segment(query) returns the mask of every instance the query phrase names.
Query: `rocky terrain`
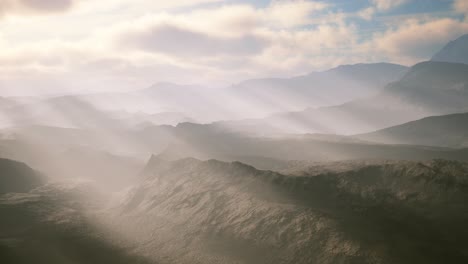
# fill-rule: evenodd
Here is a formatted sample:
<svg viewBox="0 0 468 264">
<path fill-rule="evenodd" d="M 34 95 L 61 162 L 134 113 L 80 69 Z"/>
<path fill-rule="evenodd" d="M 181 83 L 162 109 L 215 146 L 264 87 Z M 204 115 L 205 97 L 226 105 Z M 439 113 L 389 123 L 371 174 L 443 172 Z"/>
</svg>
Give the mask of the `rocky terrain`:
<svg viewBox="0 0 468 264">
<path fill-rule="evenodd" d="M 318 174 L 315 165 L 304 166 L 288 174 L 259 170 L 239 162 L 227 163 L 214 160 L 203 161 L 187 159 L 169 162 L 153 156 L 142 175 L 140 184 L 129 191 L 122 204 L 115 209 L 112 223 L 142 246 L 137 249 L 142 255 L 174 263 L 392 263 L 440 263 L 446 261 L 461 262 L 468 259 L 466 248 L 468 241 L 468 234 L 463 227 L 468 217 L 466 205 L 468 190 L 468 164 L 459 162 L 438 160 L 419 162 L 348 162 L 338 171 L 320 169 Z M 326 165 L 332 168 L 340 167 L 338 162 Z"/>
</svg>

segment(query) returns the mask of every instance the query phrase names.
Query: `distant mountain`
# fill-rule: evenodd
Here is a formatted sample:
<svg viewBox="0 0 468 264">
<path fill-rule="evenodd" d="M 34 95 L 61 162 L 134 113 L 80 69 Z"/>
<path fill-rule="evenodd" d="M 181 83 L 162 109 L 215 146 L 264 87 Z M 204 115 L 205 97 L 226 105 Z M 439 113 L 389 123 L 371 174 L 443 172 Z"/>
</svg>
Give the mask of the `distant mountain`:
<svg viewBox="0 0 468 264">
<path fill-rule="evenodd" d="M 232 94 L 236 96 L 248 98 L 254 97 L 267 103 L 268 102 L 282 106 L 282 109 L 300 110 L 309 107 L 315 107 L 335 105 L 363 97 L 369 96 L 379 92 L 389 83 L 399 80 L 409 69 L 405 66 L 387 63 L 374 63 L 372 64 L 366 64 L 344 65 L 322 72 L 314 72 L 306 75 L 289 78 L 272 78 L 248 80 L 240 83 L 230 88 Z"/>
<path fill-rule="evenodd" d="M 439 116 L 429 117 L 395 126 L 370 133 L 357 135 L 355 137 L 360 139 L 390 144 L 413 144 L 431 146 L 460 147 L 468 147 L 468 113 L 462 113 L 460 114 L 455 114 Z"/>
<path fill-rule="evenodd" d="M 227 131 L 221 126 L 184 123 L 176 127 L 164 126 L 148 128 L 139 132 L 137 137 L 147 142 L 148 148 L 152 148 L 164 158 L 173 160 L 183 158 L 192 157 L 204 160 L 209 159 L 217 159 L 227 161 L 240 161 L 264 169 L 278 169 L 284 166 L 289 166 L 287 161 L 296 160 L 319 161 L 330 161 L 368 159 L 423 160 L 439 158 L 468 161 L 468 148 L 458 149 L 403 145 L 390 145 L 367 142 L 345 137 L 330 137 L 309 135 L 297 136 L 286 136 L 274 138 L 262 137 L 248 137 Z"/>
<path fill-rule="evenodd" d="M 100 110 L 90 103 L 77 96 L 62 96 L 36 100 L 29 103 L 21 103 L 7 109 L 2 113 L 8 116 L 13 126 L 41 125 L 48 126 L 58 126 L 72 128 L 110 128 L 117 127 L 121 125 L 118 121 L 111 118 L 108 113 Z"/>
<path fill-rule="evenodd" d="M 154 156 L 148 164 L 139 184 L 129 191 L 120 206 L 115 209 L 109 225 L 123 231 L 139 245 L 136 250 L 170 263 L 330 263 L 439 263 L 443 262 L 462 263 L 467 261 L 468 232 L 465 227 L 468 216 L 464 213 L 467 209 L 468 164 L 450 161 L 406 162 L 376 162 L 368 164 L 347 165 L 348 169 L 337 172 L 307 174 L 315 169 L 304 169 L 304 174 L 291 176 L 269 171 L 262 171 L 238 162 L 228 163 L 215 160 L 203 161 L 188 159 L 169 162 Z"/>
<path fill-rule="evenodd" d="M 11 120 L 11 116 L 9 114 L 9 110 L 14 107 L 18 104 L 16 100 L 10 98 L 0 97 L 0 128 L 10 127 L 10 126 L 14 125 L 14 120 Z"/>
<path fill-rule="evenodd" d="M 143 127 L 150 125 L 175 125 L 182 122 L 193 122 L 206 123 L 223 120 L 235 120 L 249 118 L 261 118 L 277 112 L 301 110 L 308 107 L 330 106 L 377 93 L 388 83 L 399 79 L 408 70 L 404 66 L 386 63 L 346 65 L 322 72 L 316 72 L 288 79 L 249 80 L 230 87 L 213 87 L 194 85 L 182 85 L 171 83 L 157 83 L 148 88 L 126 92 L 114 92 L 46 97 L 0 98 L 0 123 L 3 127 L 33 125 L 39 125 L 81 128 L 113 127 L 122 125 Z"/>
<path fill-rule="evenodd" d="M 276 114 L 264 119 L 258 119 L 220 123 L 235 130 L 260 134 L 283 133 L 317 133 L 340 134 L 355 134 L 368 132 L 430 116 L 464 112 L 468 111 L 468 65 L 455 63 L 435 62 L 424 62 L 413 66 L 401 80 L 387 85 L 383 91 L 373 96 L 356 100 L 336 106 L 317 108 L 310 108 L 303 111 Z"/>
<path fill-rule="evenodd" d="M 457 63 L 461 63 L 468 64 L 468 34 L 467 34 L 460 37 L 455 40 L 451 41 L 432 57 L 432 61 L 450 62 Z"/>
<path fill-rule="evenodd" d="M 164 112 L 152 114 L 148 114 L 140 112 L 138 113 L 129 113 L 126 118 L 122 116 L 118 119 L 128 124 L 135 124 L 135 127 L 140 127 L 156 125 L 176 125 L 180 123 L 189 122 L 195 122 L 197 121 L 183 113 L 177 112 Z"/>
<path fill-rule="evenodd" d="M 176 112 L 183 113 L 201 122 L 210 122 L 218 120 L 222 120 L 228 118 L 236 118 L 236 113 L 232 113 L 231 105 L 236 102 L 236 98 L 231 98 L 233 101 L 228 101 L 222 90 L 204 86 L 194 85 L 182 85 L 171 83 L 156 83 L 150 87 L 136 91 L 135 94 L 148 98 L 154 104 L 168 112 Z M 245 112 L 243 112 L 239 109 L 239 116 L 245 116 Z M 225 104 L 220 104 L 220 102 L 225 102 Z"/>
<path fill-rule="evenodd" d="M 119 190 L 125 188 L 133 182 L 134 177 L 144 164 L 144 160 L 138 158 L 137 153 L 131 157 L 127 155 L 115 154 L 111 152 L 94 148 L 91 141 L 89 145 L 80 145 L 81 141 L 73 142 L 74 139 L 72 135 L 80 135 L 82 131 L 68 131 L 74 133 L 68 137 L 58 138 L 56 143 L 52 139 L 55 134 L 62 135 L 50 127 L 45 130 L 36 129 L 41 133 L 46 133 L 50 130 L 50 135 L 37 135 L 37 138 L 22 138 L 7 140 L 0 140 L 0 158 L 5 158 L 17 160 L 26 163 L 54 179 L 85 179 L 94 182 L 97 186 L 105 188 L 107 190 Z M 11 173 L 3 177 L 9 176 L 18 181 L 22 182 L 22 178 Z M 4 167 L 5 174 L 9 170 Z M 64 136 L 67 130 L 63 130 Z M 66 142 L 67 139 L 72 142 Z"/>
<path fill-rule="evenodd" d="M 407 67 L 399 65 L 384 63 L 368 64 L 345 65 L 323 72 L 316 72 L 288 79 L 275 79 L 249 80 L 230 87 L 213 87 L 194 85 L 182 85 L 171 83 L 157 83 L 147 88 L 128 92 L 100 93 L 56 97 L 25 104 L 17 110 L 28 109 L 18 112 L 13 111 L 9 113 L 15 122 L 22 124 L 42 121 L 41 125 L 54 125 L 43 121 L 45 117 L 56 124 L 65 124 L 69 127 L 81 127 L 103 122 L 103 120 L 93 121 L 104 113 L 123 123 L 140 126 L 164 124 L 171 125 L 189 121 L 205 123 L 223 120 L 234 120 L 248 118 L 259 118 L 282 111 L 292 111 L 299 110 L 309 107 L 328 106 L 377 93 L 388 83 L 399 79 L 406 72 Z M 77 120 L 83 114 L 94 118 L 88 120 Z M 64 113 L 55 113 L 55 109 L 60 110 Z M 39 109 L 37 113 L 29 109 Z M 21 116 L 27 113 L 31 116 Z"/>
<path fill-rule="evenodd" d="M 327 106 L 345 102 L 357 98 L 370 95 L 379 91 L 388 83 L 399 79 L 406 72 L 407 67 L 399 65 L 384 63 L 366 64 L 346 65 L 322 72 L 316 72 L 287 79 L 276 78 L 248 80 L 226 88 L 213 88 L 194 85 L 179 85 L 171 83 L 158 83 L 148 88 L 136 92 L 153 100 L 155 104 L 171 111 L 190 113 L 194 118 L 203 122 L 209 122 L 221 120 L 260 117 L 284 110 L 298 110 L 308 107 Z"/>
<path fill-rule="evenodd" d="M 24 98 L 4 99 L 0 98 L 0 126 L 5 128 L 12 127 L 37 125 L 73 128 L 103 130 L 113 130 L 127 128 L 143 127 L 149 125 L 175 125 L 181 122 L 197 121 L 187 115 L 179 112 L 158 112 L 152 115 L 152 111 L 145 112 L 139 111 L 127 111 L 140 105 L 144 109 L 155 110 L 144 106 L 152 104 L 159 105 L 157 100 L 152 101 L 143 95 L 138 96 L 129 94 L 117 93 L 78 95 L 71 95 L 55 97 L 37 98 Z"/>
</svg>

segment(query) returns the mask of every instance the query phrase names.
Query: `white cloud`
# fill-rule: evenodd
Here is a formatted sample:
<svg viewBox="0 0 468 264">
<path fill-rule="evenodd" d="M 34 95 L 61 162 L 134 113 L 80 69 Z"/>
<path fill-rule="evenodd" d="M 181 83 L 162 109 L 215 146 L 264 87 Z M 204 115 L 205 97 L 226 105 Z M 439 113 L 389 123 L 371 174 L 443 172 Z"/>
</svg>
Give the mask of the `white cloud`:
<svg viewBox="0 0 468 264">
<path fill-rule="evenodd" d="M 273 73 L 292 74 L 298 70 L 302 73 L 314 69 L 335 65 L 338 57 L 346 51 L 352 50 L 356 42 L 357 34 L 356 28 L 352 25 L 345 24 L 345 16 L 339 13 L 329 14 L 324 21 L 308 29 L 294 27 L 306 22 L 299 20 L 280 26 L 285 28 L 278 28 L 277 13 L 270 10 L 278 8 L 279 3 L 275 2 L 266 8 L 256 9 L 248 5 L 228 5 L 216 8 L 196 10 L 180 15 L 163 14 L 146 16 L 130 23 L 123 23 L 114 27 L 112 33 L 116 43 L 122 43 L 118 48 L 128 51 L 139 52 L 143 51 L 154 54 L 167 55 L 179 60 L 196 64 L 206 65 L 218 71 L 223 69 L 231 71 L 237 64 L 238 70 L 246 78 L 260 74 Z M 288 3 L 290 10 L 294 10 L 291 5 L 296 4 L 300 7 L 305 4 L 302 0 Z M 233 72 L 225 72 L 227 79 Z M 310 10 L 324 7 L 320 5 Z"/>
<path fill-rule="evenodd" d="M 75 80 L 69 85 L 75 88 L 96 86 L 109 87 L 113 89 L 142 87 L 156 81 L 213 82 L 221 82 L 227 80 L 233 82 L 248 78 L 270 75 L 286 76 L 322 69 L 344 63 L 358 62 L 364 55 L 357 46 L 357 31 L 355 26 L 346 22 L 346 16 L 340 13 L 317 14 L 318 10 L 326 11 L 327 5 L 317 2 L 295 1 L 275 1 L 263 8 L 257 8 L 251 5 L 241 4 L 227 4 L 186 10 L 182 12 L 160 11 L 137 18 L 128 19 L 102 27 L 78 37 L 71 35 L 68 39 L 58 39 L 47 37 L 40 41 L 18 43 L 14 45 L 6 39 L 0 52 L 0 68 L 0 80 L 7 84 L 17 83 L 27 87 L 28 80 L 38 85 L 42 83 L 44 87 L 52 86 L 51 82 L 61 86 L 68 81 Z M 42 28 L 50 26 L 56 21 L 68 21 L 47 18 L 51 25 L 27 25 L 28 20 L 20 20 L 16 24 L 30 29 L 33 33 Z M 44 82 L 37 81 L 40 76 L 50 81 Z M 16 32 L 7 32 L 10 36 Z M 60 24 L 56 30 L 60 31 Z"/>
<path fill-rule="evenodd" d="M 464 0 L 455 0 L 453 4 L 454 10 L 457 12 L 466 16 L 468 16 L 468 1 Z"/>
<path fill-rule="evenodd" d="M 266 76 L 290 76 L 350 63 L 383 61 L 388 60 L 399 63 L 411 64 L 428 58 L 449 40 L 468 31 L 467 23 L 451 18 L 419 17 L 415 19 L 400 18 L 393 21 L 382 23 L 386 28 L 368 38 L 362 37 L 359 27 L 351 22 L 357 17 L 372 20 L 376 14 L 395 7 L 399 1 L 373 1 L 375 5 L 370 6 L 357 13 L 348 14 L 335 11 L 331 5 L 316 1 L 274 1 L 264 7 L 245 4 L 216 3 L 222 0 L 179 0 L 169 1 L 129 0 L 82 0 L 62 16 L 43 16 L 39 18 L 27 16 L 10 17 L 1 21 L 2 31 L 0 37 L 0 85 L 27 88 L 33 86 L 79 89 L 121 89 L 140 88 L 158 81 L 193 83 L 234 82 L 244 79 Z M 463 6 L 453 5 L 459 12 L 463 12 Z"/>
<path fill-rule="evenodd" d="M 412 19 L 404 21 L 394 28 L 381 33 L 376 34 L 371 45 L 376 48 L 378 52 L 383 52 L 386 56 L 391 57 L 403 63 L 415 63 L 419 61 L 429 59 L 437 49 L 445 45 L 448 41 L 468 32 L 468 23 L 463 21 L 447 18 L 441 18 L 443 19 L 421 20 Z"/>
<path fill-rule="evenodd" d="M 361 10 L 357 13 L 357 16 L 363 19 L 367 20 L 371 20 L 374 16 L 376 11 L 374 7 L 369 7 Z"/>
<path fill-rule="evenodd" d="M 194 31 L 189 28 L 184 28 L 168 24 L 157 24 L 138 32 L 127 32 L 121 36 L 121 40 L 122 46 L 127 46 L 138 49 L 153 52 L 165 54 L 169 54 L 180 57 L 187 56 L 216 56 L 222 54 L 228 54 L 232 56 L 245 55 L 252 55 L 261 52 L 264 47 L 268 45 L 268 41 L 257 35 L 250 35 L 227 37 L 212 35 L 201 32 Z"/>
<path fill-rule="evenodd" d="M 387 11 L 402 5 L 409 1 L 407 0 L 370 0 L 370 1 L 375 7 L 378 11 Z"/>
<path fill-rule="evenodd" d="M 80 0 L 2 0 L 0 3 L 0 15 L 19 14 L 26 14 L 47 13 L 62 12 L 67 10 L 71 8 L 75 4 Z"/>
<path fill-rule="evenodd" d="M 299 26 L 308 24 L 310 20 L 310 16 L 315 12 L 322 11 L 328 7 L 328 4 L 321 2 L 307 1 L 303 0 L 291 1 L 280 1 L 274 0 L 266 9 L 261 11 L 263 18 L 268 22 L 275 26 L 284 27 L 286 28 L 291 27 Z"/>
</svg>

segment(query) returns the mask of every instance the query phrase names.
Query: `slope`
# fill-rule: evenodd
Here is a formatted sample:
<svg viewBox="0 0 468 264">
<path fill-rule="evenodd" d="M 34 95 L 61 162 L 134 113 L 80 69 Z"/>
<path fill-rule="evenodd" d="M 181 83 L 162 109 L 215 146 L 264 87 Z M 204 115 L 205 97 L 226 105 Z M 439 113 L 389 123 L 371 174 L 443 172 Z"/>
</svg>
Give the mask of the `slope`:
<svg viewBox="0 0 468 264">
<path fill-rule="evenodd" d="M 355 166 L 343 172 L 296 176 L 289 176 L 269 171 L 262 171 L 238 162 L 228 163 L 212 160 L 203 162 L 195 159 L 187 159 L 169 162 L 153 156 L 147 167 L 145 174 L 141 176 L 141 183 L 130 191 L 119 208 L 115 210 L 111 223 L 122 230 L 127 230 L 139 245 L 138 251 L 144 254 L 158 256 L 173 263 L 394 263 L 439 263 L 445 261 L 462 263 L 468 259 L 465 248 L 468 243 L 468 234 L 463 226 L 468 217 L 465 213 L 468 183 L 466 163 L 446 161 L 376 163 Z"/>
<path fill-rule="evenodd" d="M 451 41 L 433 56 L 431 60 L 434 61 L 451 62 L 468 64 L 468 34 L 461 36 L 455 40 Z"/>
<path fill-rule="evenodd" d="M 461 113 L 459 114 L 455 114 L 439 116 L 429 117 L 376 131 L 371 133 L 356 135 L 354 137 L 364 140 L 373 141 L 388 144 L 410 144 L 432 146 L 453 147 L 457 148 L 468 147 L 468 113 Z"/>
<path fill-rule="evenodd" d="M 146 264 L 150 262 L 145 259 L 133 255 L 128 248 L 122 247 L 111 241 L 109 234 L 97 225 L 87 210 L 94 196 L 91 186 L 85 184 L 69 183 L 53 184 L 49 183 L 25 164 L 3 159 L 0 162 L 0 262 L 6 264 L 48 263 L 53 264 L 81 264 L 115 263 L 123 264 L 137 263 Z"/>
</svg>

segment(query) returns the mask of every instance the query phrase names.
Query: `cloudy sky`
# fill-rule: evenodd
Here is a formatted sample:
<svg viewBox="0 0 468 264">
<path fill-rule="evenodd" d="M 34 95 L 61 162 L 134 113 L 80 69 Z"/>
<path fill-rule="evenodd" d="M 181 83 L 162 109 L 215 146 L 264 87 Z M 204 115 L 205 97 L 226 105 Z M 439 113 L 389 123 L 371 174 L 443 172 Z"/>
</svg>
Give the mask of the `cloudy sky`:
<svg viewBox="0 0 468 264">
<path fill-rule="evenodd" d="M 157 82 L 195 83 L 216 86 L 228 85 L 244 79 L 271 76 L 290 76 L 329 68 L 342 64 L 385 61 L 409 65 L 427 59 L 447 42 L 468 32 L 468 0 L 334 0 L 313 1 L 261 0 L 167 0 L 0 0 L 0 88 L 2 94 L 53 93 L 76 91 L 130 90 L 143 88 Z"/>
</svg>

